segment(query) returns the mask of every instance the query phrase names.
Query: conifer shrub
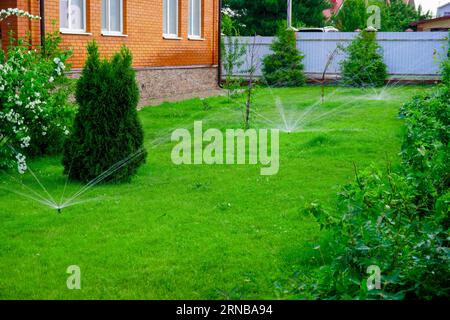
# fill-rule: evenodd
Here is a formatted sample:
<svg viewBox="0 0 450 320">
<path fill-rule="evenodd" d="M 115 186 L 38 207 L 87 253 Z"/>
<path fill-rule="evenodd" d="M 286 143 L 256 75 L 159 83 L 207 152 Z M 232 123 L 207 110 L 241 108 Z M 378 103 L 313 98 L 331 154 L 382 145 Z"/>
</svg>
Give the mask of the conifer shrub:
<svg viewBox="0 0 450 320">
<path fill-rule="evenodd" d="M 72 132 L 65 144 L 63 160 L 64 168 L 70 179 L 86 182 L 103 175 L 102 181 L 128 181 L 137 170 L 140 165 L 145 162 L 146 153 L 143 147 L 143 131 L 137 115 L 137 106 L 139 98 L 139 92 L 135 77 L 135 72 L 132 68 L 132 56 L 130 51 L 124 47 L 109 60 L 100 58 L 97 44 L 93 42 L 88 45 L 88 56 L 81 76 L 77 83 L 76 92 L 76 100 L 79 106 Z"/>
<path fill-rule="evenodd" d="M 387 78 L 387 68 L 380 53 L 381 49 L 376 40 L 376 32 L 362 31 L 344 51 L 348 54 L 347 58 L 341 62 L 341 68 L 342 80 L 345 85 L 356 87 L 379 87 L 384 85 Z"/>
<path fill-rule="evenodd" d="M 263 60 L 263 75 L 268 85 L 279 87 L 285 87 L 300 86 L 305 84 L 304 67 L 302 63 L 304 56 L 296 47 L 296 36 L 294 31 L 287 28 L 285 24 L 282 24 L 278 29 L 277 36 L 271 46 L 273 54 L 265 56 Z"/>
</svg>

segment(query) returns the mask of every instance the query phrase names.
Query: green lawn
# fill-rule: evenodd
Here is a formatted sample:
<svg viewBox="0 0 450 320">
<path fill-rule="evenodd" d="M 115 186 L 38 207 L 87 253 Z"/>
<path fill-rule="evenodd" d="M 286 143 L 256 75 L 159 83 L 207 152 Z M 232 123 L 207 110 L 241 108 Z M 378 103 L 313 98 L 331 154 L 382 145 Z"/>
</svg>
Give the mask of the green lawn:
<svg viewBox="0 0 450 320">
<path fill-rule="evenodd" d="M 37 191 L 42 191 L 29 172 L 22 177 L 16 173 L 0 174 L 0 299 L 138 299 L 311 298 L 307 293 L 292 294 L 290 290 L 293 279 L 312 276 L 322 263 L 326 263 L 331 251 L 313 250 L 318 245 L 326 246 L 326 238 L 312 218 L 304 216 L 301 211 L 305 204 L 315 200 L 332 205 L 339 185 L 352 180 L 354 163 L 361 168 L 370 165 L 385 166 L 387 157 L 396 165 L 402 137 L 402 123 L 397 116 L 399 107 L 415 94 L 429 89 L 409 86 L 388 88 L 378 101 L 371 91 L 329 87 L 324 104 L 319 104 L 320 88 L 259 89 L 254 100 L 255 113 L 253 125 L 260 128 L 282 123 L 274 103 L 279 98 L 289 119 L 304 118 L 296 133 L 280 133 L 280 170 L 276 176 L 260 176 L 260 165 L 173 165 L 170 158 L 171 150 L 175 143 L 170 142 L 170 130 L 183 127 L 192 128 L 194 120 L 205 120 L 204 127 L 235 128 L 242 126 L 242 98 L 228 102 L 226 97 L 209 98 L 203 102 L 198 99 L 145 108 L 139 113 L 146 134 L 147 162 L 130 184 L 95 186 L 81 198 L 90 201 L 64 209 L 61 213 L 16 194 L 10 190 L 31 194 L 21 183 Z M 66 182 L 58 156 L 31 160 L 30 165 L 49 193 L 59 200 Z M 66 286 L 68 265 L 78 265 L 81 269 L 81 290 L 68 290 Z M 83 185 L 69 182 L 65 194 L 69 195 L 80 189 Z"/>
</svg>

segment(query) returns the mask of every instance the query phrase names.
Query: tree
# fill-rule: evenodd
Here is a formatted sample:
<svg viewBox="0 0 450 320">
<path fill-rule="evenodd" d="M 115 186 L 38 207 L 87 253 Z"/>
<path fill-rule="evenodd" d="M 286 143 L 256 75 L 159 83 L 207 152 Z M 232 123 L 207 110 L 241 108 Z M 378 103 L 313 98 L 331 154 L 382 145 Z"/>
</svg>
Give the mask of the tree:
<svg viewBox="0 0 450 320">
<path fill-rule="evenodd" d="M 380 48 L 376 40 L 376 32 L 362 31 L 345 50 L 349 56 L 345 60 L 341 62 L 342 74 L 342 80 L 347 85 L 358 87 L 379 86 L 383 86 L 387 77 L 387 68 L 380 53 L 379 54 Z"/>
<path fill-rule="evenodd" d="M 352 32 L 358 29 L 365 29 L 367 22 L 367 17 L 365 0 L 346 0 L 337 14 L 333 19 L 334 24 L 340 31 L 347 32 Z"/>
<path fill-rule="evenodd" d="M 76 98 L 79 108 L 74 124 L 73 132 L 68 138 L 65 145 L 63 160 L 65 171 L 69 178 L 86 182 L 100 177 L 106 181 L 128 181 L 140 165 L 145 161 L 146 153 L 143 147 L 143 131 L 137 116 L 137 106 L 139 98 L 139 92 L 135 77 L 135 72 L 132 68 L 132 57 L 130 51 L 124 47 L 109 60 L 101 60 L 98 51 L 98 45 L 92 41 L 88 46 L 88 56 L 81 76 L 77 83 Z"/>
<path fill-rule="evenodd" d="M 305 77 L 303 73 L 304 66 L 303 66 L 302 61 L 304 57 L 299 51 L 296 46 L 296 35 L 294 31 L 287 29 L 286 24 L 281 24 L 278 30 L 276 38 L 272 44 L 271 47 L 273 54 L 265 56 L 263 60 L 263 75 L 268 85 L 275 86 L 299 86 L 305 84 Z"/>
<path fill-rule="evenodd" d="M 431 13 L 422 13 L 420 5 L 417 10 L 413 6 L 406 4 L 401 0 L 391 0 L 388 2 L 384 0 L 346 0 L 337 14 L 332 18 L 332 22 L 340 31 L 347 32 L 352 32 L 358 29 L 362 30 L 368 27 L 367 22 L 370 15 L 367 10 L 370 6 L 374 5 L 378 6 L 380 10 L 381 26 L 380 31 L 405 31 L 412 22 L 429 18 Z"/>
<path fill-rule="evenodd" d="M 389 6 L 385 4 L 382 8 L 382 16 L 381 31 L 402 32 L 409 28 L 410 24 L 413 22 L 430 18 L 431 16 L 430 12 L 423 13 L 420 5 L 417 10 L 410 5 L 406 4 L 401 0 L 391 0 Z"/>
<path fill-rule="evenodd" d="M 236 93 L 240 87 L 242 80 L 241 78 L 233 75 L 234 70 L 240 70 L 240 69 L 244 63 L 244 57 L 247 51 L 247 44 L 241 44 L 240 39 L 236 37 L 239 36 L 235 23 L 230 16 L 224 14 L 222 22 L 222 34 L 223 34 L 221 43 L 222 65 L 226 74 L 225 77 L 224 87 L 227 91 L 229 101 L 232 95 Z"/>
<path fill-rule="evenodd" d="M 287 0 L 223 0 L 223 7 L 235 13 L 233 18 L 237 23 L 239 34 L 243 36 L 251 36 L 255 34 L 266 36 L 272 36 L 276 34 L 277 28 L 281 21 L 286 21 L 287 17 Z M 322 11 L 331 6 L 328 0 L 293 0 L 293 25 L 303 25 L 316 27 L 320 27 L 324 25 L 325 21 Z"/>
</svg>

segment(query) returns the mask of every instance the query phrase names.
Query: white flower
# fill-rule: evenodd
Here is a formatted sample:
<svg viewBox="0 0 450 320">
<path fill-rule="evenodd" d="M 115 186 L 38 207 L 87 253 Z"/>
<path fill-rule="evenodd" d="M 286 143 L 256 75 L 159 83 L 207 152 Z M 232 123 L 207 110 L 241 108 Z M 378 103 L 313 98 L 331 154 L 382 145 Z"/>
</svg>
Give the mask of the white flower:
<svg viewBox="0 0 450 320">
<path fill-rule="evenodd" d="M 25 172 L 27 169 L 26 161 L 26 157 L 23 154 L 19 153 L 16 156 L 17 164 L 18 168 L 18 172 L 21 174 L 25 173 Z"/>
</svg>

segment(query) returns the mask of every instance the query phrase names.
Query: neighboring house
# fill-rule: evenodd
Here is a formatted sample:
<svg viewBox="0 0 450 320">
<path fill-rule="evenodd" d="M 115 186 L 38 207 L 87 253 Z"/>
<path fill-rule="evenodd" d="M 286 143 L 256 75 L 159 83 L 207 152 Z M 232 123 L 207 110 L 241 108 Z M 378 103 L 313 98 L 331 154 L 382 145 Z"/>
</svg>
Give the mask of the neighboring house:
<svg viewBox="0 0 450 320">
<path fill-rule="evenodd" d="M 0 9 L 17 7 L 36 15 L 44 16 L 43 24 L 39 21 L 30 21 L 25 18 L 10 17 L 1 24 L 2 40 L 3 47 L 9 43 L 7 35 L 11 29 L 19 38 L 30 32 L 33 46 L 40 44 L 42 31 L 46 32 L 59 31 L 63 39 L 62 46 L 73 49 L 73 56 L 70 61 L 75 72 L 82 67 L 86 57 L 86 43 L 96 39 L 102 56 L 110 56 L 124 45 L 131 49 L 143 100 L 186 94 L 217 88 L 219 52 L 219 0 L 0 0 Z"/>
<path fill-rule="evenodd" d="M 332 8 L 324 10 L 323 13 L 326 18 L 329 18 L 336 14 L 338 12 L 342 5 L 344 0 L 329 0 L 331 7 Z"/>
<path fill-rule="evenodd" d="M 436 18 L 418 21 L 411 24 L 411 27 L 416 27 L 418 32 L 419 31 L 437 31 L 435 32 L 444 31 L 448 31 L 450 28 L 450 16 L 444 16 Z"/>
<path fill-rule="evenodd" d="M 338 13 L 345 1 L 343 0 L 329 0 L 329 1 L 332 6 L 330 9 L 327 9 L 323 11 L 323 13 L 326 18 L 330 18 L 337 13 Z M 412 6 L 415 7 L 415 0 L 403 0 L 404 3 Z M 386 2 L 389 6 L 390 4 L 391 0 L 386 0 Z"/>
<path fill-rule="evenodd" d="M 437 17 L 439 17 L 450 16 L 450 2 L 447 3 L 437 8 Z"/>
</svg>

